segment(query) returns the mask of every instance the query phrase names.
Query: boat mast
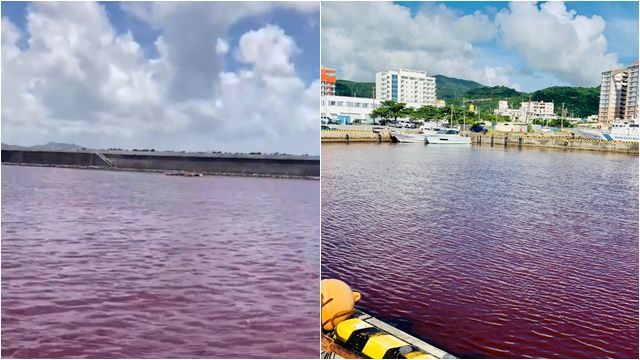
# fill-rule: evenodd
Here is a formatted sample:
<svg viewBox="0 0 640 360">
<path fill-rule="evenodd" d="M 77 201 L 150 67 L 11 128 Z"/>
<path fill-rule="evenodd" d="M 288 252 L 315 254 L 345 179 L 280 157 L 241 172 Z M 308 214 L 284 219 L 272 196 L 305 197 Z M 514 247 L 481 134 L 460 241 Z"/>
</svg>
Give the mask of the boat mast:
<svg viewBox="0 0 640 360">
<path fill-rule="evenodd" d="M 465 123 L 466 110 L 463 109 L 463 124 L 462 131 L 466 130 L 465 129 L 466 121 Z"/>
<path fill-rule="evenodd" d="M 454 109 L 453 110 L 453 105 L 451 105 L 451 111 L 450 124 L 450 128 L 452 128 L 453 117 L 453 113 Z"/>
</svg>

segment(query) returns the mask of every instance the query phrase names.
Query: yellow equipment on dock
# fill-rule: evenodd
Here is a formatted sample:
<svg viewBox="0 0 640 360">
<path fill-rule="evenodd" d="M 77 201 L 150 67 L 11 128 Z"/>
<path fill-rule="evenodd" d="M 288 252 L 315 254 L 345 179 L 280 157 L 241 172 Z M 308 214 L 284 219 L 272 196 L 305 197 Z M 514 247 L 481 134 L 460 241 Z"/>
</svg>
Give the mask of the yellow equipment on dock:
<svg viewBox="0 0 640 360">
<path fill-rule="evenodd" d="M 355 304 L 362 296 L 357 292 L 353 292 L 347 284 L 337 279 L 326 279 L 321 282 L 322 309 L 321 324 L 323 332 L 322 342 L 323 352 L 347 358 L 398 359 L 419 359 L 456 358 L 443 351 L 425 343 L 355 309 Z M 428 353 L 425 349 L 430 349 Z"/>
<path fill-rule="evenodd" d="M 321 314 L 322 328 L 325 330 L 333 330 L 335 325 L 348 318 L 355 312 L 355 304 L 361 297 L 360 293 L 354 292 L 345 282 L 335 279 L 325 279 L 321 281 Z"/>
<path fill-rule="evenodd" d="M 335 337 L 340 343 L 344 344 L 347 348 L 373 359 L 432 359 L 436 357 L 426 353 L 414 346 L 358 318 L 352 318 L 338 323 L 335 329 Z"/>
</svg>

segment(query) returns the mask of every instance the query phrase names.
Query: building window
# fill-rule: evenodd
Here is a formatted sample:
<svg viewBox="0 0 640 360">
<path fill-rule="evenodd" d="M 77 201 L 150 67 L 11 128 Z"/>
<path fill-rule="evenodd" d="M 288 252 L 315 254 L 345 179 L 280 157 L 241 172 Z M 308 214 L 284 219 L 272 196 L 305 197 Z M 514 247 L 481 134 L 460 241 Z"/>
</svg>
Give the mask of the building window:
<svg viewBox="0 0 640 360">
<path fill-rule="evenodd" d="M 391 97 L 393 100 L 397 100 L 398 96 L 398 76 L 394 74 L 392 74 L 391 85 Z"/>
</svg>

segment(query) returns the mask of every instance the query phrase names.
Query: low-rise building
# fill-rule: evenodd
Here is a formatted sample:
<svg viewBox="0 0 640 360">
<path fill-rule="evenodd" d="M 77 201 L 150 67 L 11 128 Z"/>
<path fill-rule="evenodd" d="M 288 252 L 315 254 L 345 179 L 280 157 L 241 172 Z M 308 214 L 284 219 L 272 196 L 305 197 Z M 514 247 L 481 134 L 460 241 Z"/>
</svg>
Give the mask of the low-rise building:
<svg viewBox="0 0 640 360">
<path fill-rule="evenodd" d="M 498 102 L 498 108 L 494 110 L 494 114 L 508 117 L 513 121 L 519 122 L 524 117 L 522 111 L 519 109 L 513 109 L 509 108 L 508 102 L 503 100 Z"/>
<path fill-rule="evenodd" d="M 522 102 L 520 108 L 523 118 L 520 119 L 526 123 L 532 123 L 534 119 L 548 120 L 557 118 L 554 112 L 554 102 L 534 101 L 528 102 Z"/>
<path fill-rule="evenodd" d="M 335 95 L 336 76 L 335 69 L 330 68 L 326 68 L 322 67 L 321 70 L 321 96 L 330 95 Z"/>
<path fill-rule="evenodd" d="M 336 121 L 341 124 L 368 123 L 374 122 L 369 115 L 376 108 L 378 103 L 375 99 L 329 95 L 321 96 L 321 118 Z"/>
<path fill-rule="evenodd" d="M 495 125 L 495 131 L 504 132 L 514 132 L 525 133 L 527 132 L 528 124 L 524 123 L 506 122 L 497 122 Z"/>
</svg>

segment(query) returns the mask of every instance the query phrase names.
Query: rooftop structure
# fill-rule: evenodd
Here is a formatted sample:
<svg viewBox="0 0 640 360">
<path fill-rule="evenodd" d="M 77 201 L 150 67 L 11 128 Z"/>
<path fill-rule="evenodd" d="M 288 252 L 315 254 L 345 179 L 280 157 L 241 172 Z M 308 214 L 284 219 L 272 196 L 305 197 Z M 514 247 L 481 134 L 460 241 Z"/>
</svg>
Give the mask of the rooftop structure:
<svg viewBox="0 0 640 360">
<path fill-rule="evenodd" d="M 335 91 L 336 77 L 335 69 L 330 68 L 326 68 L 322 67 L 320 75 L 321 83 L 321 96 L 328 95 L 335 95 Z"/>
</svg>

